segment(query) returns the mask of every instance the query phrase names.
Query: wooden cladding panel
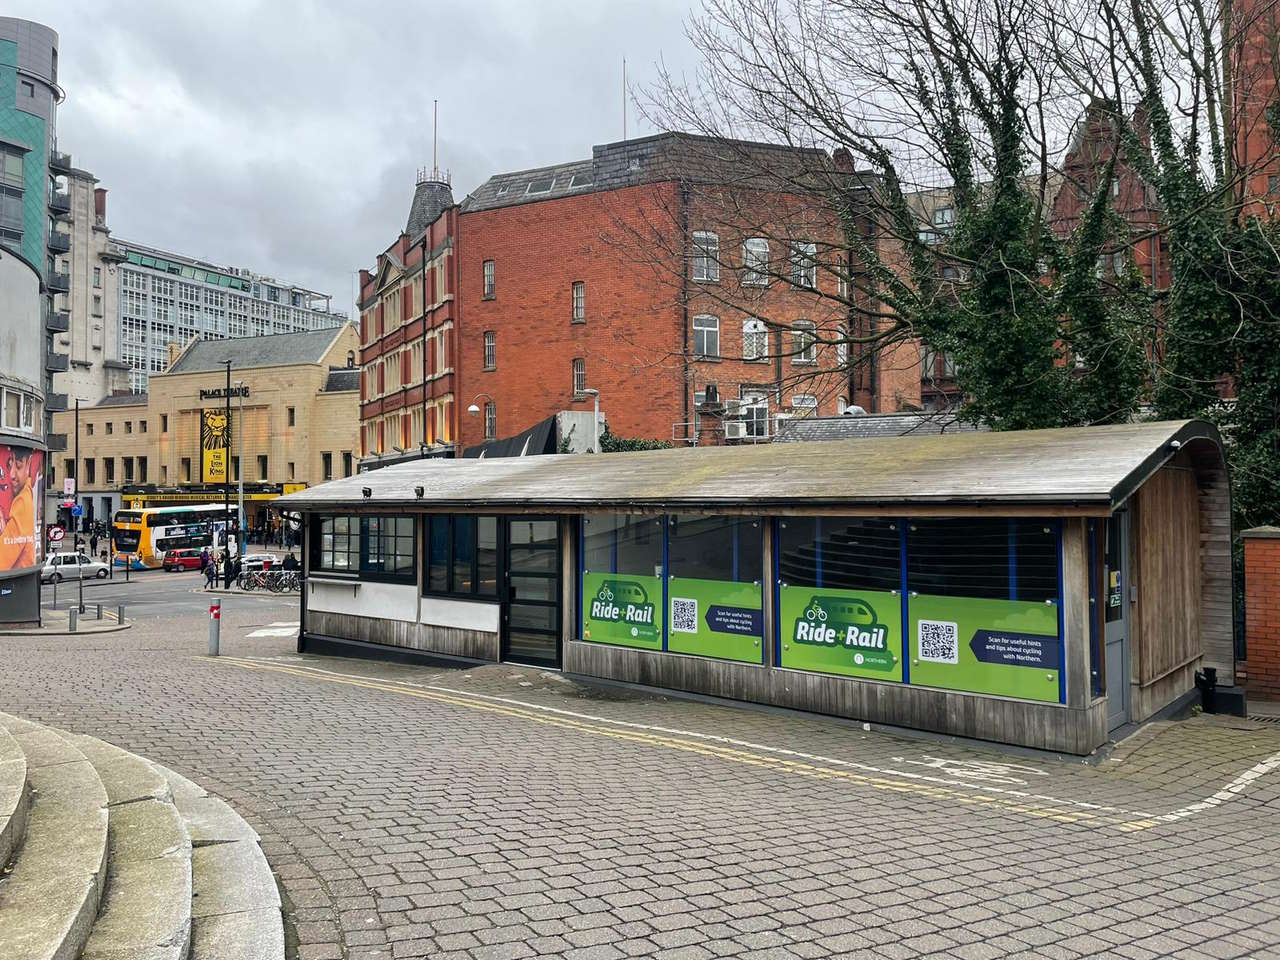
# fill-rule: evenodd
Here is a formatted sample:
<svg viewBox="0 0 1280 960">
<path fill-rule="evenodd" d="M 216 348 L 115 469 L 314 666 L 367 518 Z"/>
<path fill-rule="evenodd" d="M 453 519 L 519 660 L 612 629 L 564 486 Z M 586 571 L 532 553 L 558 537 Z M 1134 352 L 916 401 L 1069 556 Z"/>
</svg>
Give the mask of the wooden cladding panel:
<svg viewBox="0 0 1280 960">
<path fill-rule="evenodd" d="M 1193 471 L 1179 467 L 1166 467 L 1157 472 L 1137 494 L 1132 531 L 1138 601 L 1134 609 L 1133 678 L 1140 686 L 1150 685 L 1203 653 L 1200 617 L 1202 567 L 1199 492 Z"/>
</svg>

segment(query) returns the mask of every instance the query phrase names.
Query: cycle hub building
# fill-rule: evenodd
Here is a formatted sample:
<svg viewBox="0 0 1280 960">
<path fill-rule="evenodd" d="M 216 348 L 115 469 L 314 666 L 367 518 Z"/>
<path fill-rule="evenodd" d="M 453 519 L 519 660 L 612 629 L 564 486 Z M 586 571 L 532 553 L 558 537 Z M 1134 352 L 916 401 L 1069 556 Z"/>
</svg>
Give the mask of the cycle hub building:
<svg viewBox="0 0 1280 960">
<path fill-rule="evenodd" d="M 1220 684 L 1234 682 L 1229 483 L 1219 436 L 1209 423 L 1186 421 L 1005 433 L 973 433 L 610 454 L 414 461 L 335 481 L 284 497 L 279 504 L 306 515 L 300 650 L 474 663 L 509 661 L 607 679 L 1079 754 L 1091 752 L 1123 723 L 1145 720 L 1192 693 L 1197 668 L 1216 666 Z"/>
</svg>

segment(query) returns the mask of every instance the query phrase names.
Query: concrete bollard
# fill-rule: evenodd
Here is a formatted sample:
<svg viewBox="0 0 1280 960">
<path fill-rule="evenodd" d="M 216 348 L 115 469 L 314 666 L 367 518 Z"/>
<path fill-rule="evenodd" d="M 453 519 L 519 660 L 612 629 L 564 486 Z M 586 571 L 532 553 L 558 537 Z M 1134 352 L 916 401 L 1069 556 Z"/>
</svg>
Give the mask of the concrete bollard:
<svg viewBox="0 0 1280 960">
<path fill-rule="evenodd" d="M 219 655 L 220 635 L 220 623 L 221 601 L 216 599 L 211 602 L 209 610 L 210 619 L 209 636 L 209 655 L 215 657 Z"/>
<path fill-rule="evenodd" d="M 125 604 L 117 604 L 117 622 L 122 625 L 125 621 L 124 614 Z"/>
<path fill-rule="evenodd" d="M 69 632 L 74 633 L 78 631 L 78 610 L 75 606 L 68 608 L 69 622 Z"/>
<path fill-rule="evenodd" d="M 103 605 L 100 601 L 96 606 L 96 619 L 100 621 L 103 619 Z"/>
</svg>

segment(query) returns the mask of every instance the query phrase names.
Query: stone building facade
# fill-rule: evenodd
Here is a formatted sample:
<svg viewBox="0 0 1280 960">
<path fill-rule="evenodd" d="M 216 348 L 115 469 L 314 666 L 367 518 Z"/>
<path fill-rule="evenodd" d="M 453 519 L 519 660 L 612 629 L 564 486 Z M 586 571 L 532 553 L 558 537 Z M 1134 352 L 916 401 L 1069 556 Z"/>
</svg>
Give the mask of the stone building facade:
<svg viewBox="0 0 1280 960">
<path fill-rule="evenodd" d="M 125 503 L 161 506 L 222 500 L 223 487 L 200 482 L 200 415 L 205 408 L 225 408 L 226 360 L 231 359 L 231 498 L 235 502 L 239 476 L 244 478 L 247 524 L 260 522 L 268 504 L 283 492 L 354 474 L 358 457 L 359 373 L 357 364 L 358 336 L 352 323 L 339 328 L 237 340 L 194 341 L 180 351 L 175 344 L 168 370 L 151 376 L 149 393 L 107 396 L 93 406 L 80 405 L 78 434 L 75 409 L 54 415 L 57 423 L 72 439 L 67 452 L 54 460 L 54 480 L 60 490 L 63 477 L 80 475 L 75 500 L 83 507 L 82 525 L 107 520 Z M 78 438 L 79 464 L 74 460 Z M 239 397 L 240 383 L 248 393 Z"/>
</svg>

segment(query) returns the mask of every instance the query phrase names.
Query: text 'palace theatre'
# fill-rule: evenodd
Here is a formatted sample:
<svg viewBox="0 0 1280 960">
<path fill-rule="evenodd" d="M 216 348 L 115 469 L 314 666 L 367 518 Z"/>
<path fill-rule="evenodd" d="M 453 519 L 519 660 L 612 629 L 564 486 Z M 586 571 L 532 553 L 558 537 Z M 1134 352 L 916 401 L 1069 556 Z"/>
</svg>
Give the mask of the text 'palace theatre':
<svg viewBox="0 0 1280 960">
<path fill-rule="evenodd" d="M 1234 682 L 1229 486 L 1220 441 L 1212 425 L 1191 421 L 1000 433 L 975 433 L 596 455 L 414 461 L 328 483 L 281 499 L 280 506 L 304 512 L 306 577 L 299 644 L 302 650 L 476 663 L 509 661 L 562 670 L 568 675 L 626 682 L 1081 754 L 1099 747 L 1120 724 L 1147 719 L 1194 692 L 1196 670 L 1215 666 L 1220 684 Z"/>
</svg>

